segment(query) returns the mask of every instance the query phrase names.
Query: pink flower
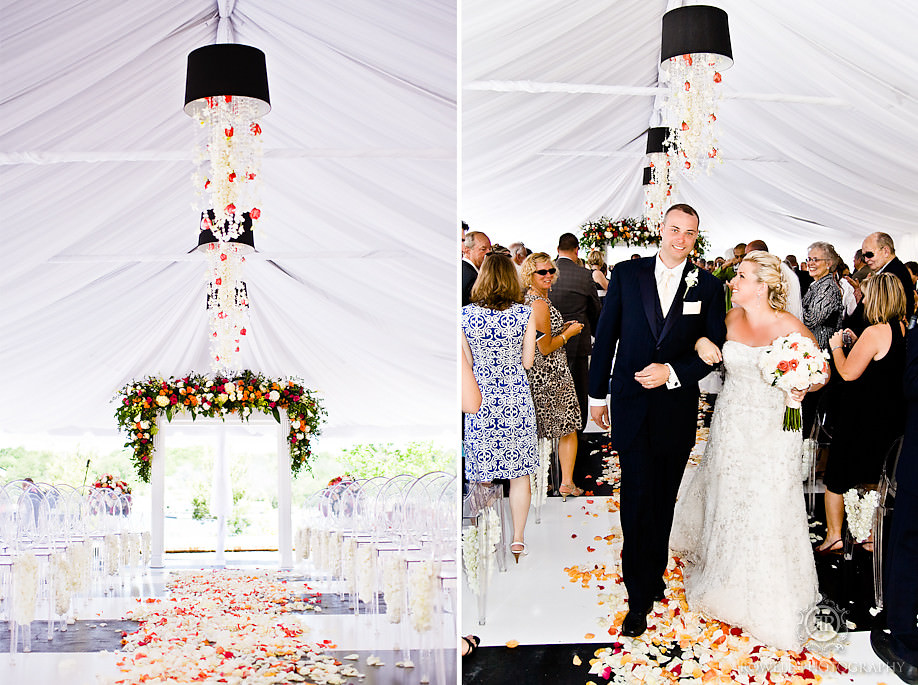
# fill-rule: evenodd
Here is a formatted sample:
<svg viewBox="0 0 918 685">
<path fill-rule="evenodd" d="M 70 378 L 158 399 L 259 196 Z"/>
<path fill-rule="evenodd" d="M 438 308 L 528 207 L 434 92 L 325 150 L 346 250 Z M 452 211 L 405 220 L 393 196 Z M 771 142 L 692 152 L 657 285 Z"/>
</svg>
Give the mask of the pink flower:
<svg viewBox="0 0 918 685">
<path fill-rule="evenodd" d="M 259 208 L 255 207 L 250 212 L 250 216 L 253 220 L 257 220 L 260 218 L 261 212 Z"/>
</svg>

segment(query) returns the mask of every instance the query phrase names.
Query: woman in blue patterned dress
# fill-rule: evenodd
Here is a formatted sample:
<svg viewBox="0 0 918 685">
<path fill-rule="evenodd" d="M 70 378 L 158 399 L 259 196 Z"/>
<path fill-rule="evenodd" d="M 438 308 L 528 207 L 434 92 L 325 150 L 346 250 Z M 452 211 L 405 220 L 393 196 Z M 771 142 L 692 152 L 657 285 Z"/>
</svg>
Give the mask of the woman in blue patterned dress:
<svg viewBox="0 0 918 685">
<path fill-rule="evenodd" d="M 472 290 L 471 303 L 462 309 L 463 349 L 473 368 L 482 396 L 481 408 L 475 413 L 465 414 L 465 477 L 471 482 L 489 482 L 495 479 L 509 479 L 511 516 L 513 521 L 513 541 L 510 548 L 516 560 L 525 553 L 524 532 L 531 496 L 529 475 L 537 470 L 536 422 L 530 389 L 525 370 L 531 367 L 534 361 L 536 329 L 531 320 L 532 309 L 522 304 L 521 285 L 513 261 L 500 253 L 486 256 Z"/>
</svg>

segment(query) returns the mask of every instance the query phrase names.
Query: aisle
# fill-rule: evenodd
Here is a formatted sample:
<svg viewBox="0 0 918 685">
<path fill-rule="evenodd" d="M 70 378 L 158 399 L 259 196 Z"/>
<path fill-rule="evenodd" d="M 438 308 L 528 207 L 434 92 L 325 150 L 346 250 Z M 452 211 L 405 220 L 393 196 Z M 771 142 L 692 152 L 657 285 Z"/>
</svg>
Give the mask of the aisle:
<svg viewBox="0 0 918 685">
<path fill-rule="evenodd" d="M 503 573 L 495 572 L 488 597 L 486 625 L 478 625 L 475 595 L 463 588 L 462 633 L 480 635 L 483 649 L 463 661 L 463 683 L 470 685 L 518 682 L 567 684 L 604 683 L 617 673 L 635 673 L 616 682 L 636 682 L 639 674 L 668 678 L 651 682 L 702 681 L 692 676 L 695 660 L 688 657 L 679 669 L 666 675 L 660 668 L 642 670 L 650 638 L 659 638 L 673 627 L 676 609 L 689 629 L 665 636 L 669 644 L 683 637 L 683 648 L 698 642 L 708 649 L 700 661 L 720 672 L 725 682 L 747 682 L 729 677 L 729 668 L 748 667 L 752 682 L 818 682 L 829 682 L 866 684 L 899 682 L 872 652 L 867 631 L 850 632 L 842 639 L 848 643 L 835 650 L 835 660 L 850 672 L 841 674 L 831 660 L 813 653 L 805 663 L 790 660 L 786 654 L 760 647 L 746 635 L 736 635 L 718 622 L 702 624 L 682 604 L 681 572 L 671 564 L 672 571 L 668 579 L 667 606 L 658 603 L 649 624 L 659 626 L 646 632 L 639 648 L 626 638 L 613 638 L 626 610 L 624 586 L 616 582 L 621 532 L 615 500 L 607 495 L 569 499 L 549 498 L 542 511 L 542 523 L 536 525 L 531 517 L 527 530 L 528 555 Z M 590 674 L 590 662 L 596 650 L 612 646 L 616 639 L 622 646 L 595 674 Z M 773 666 L 774 680 L 766 681 L 767 655 L 782 656 Z M 794 680 L 787 674 L 811 672 L 814 677 Z M 510 650 L 505 644 L 516 640 L 520 646 Z M 751 652 L 756 659 L 742 659 Z M 611 667 L 603 678 L 604 665 Z M 687 642 L 686 635 L 696 636 Z"/>
<path fill-rule="evenodd" d="M 166 559 L 167 567 L 146 575 L 143 586 L 135 585 L 126 596 L 94 598 L 66 633 L 56 632 L 50 644 L 44 637 L 45 622 L 33 623 L 33 653 L 17 654 L 13 665 L 10 661 L 8 624 L 0 623 L 0 683 L 22 685 L 96 685 L 100 683 L 139 682 L 138 674 L 165 668 L 171 673 L 202 663 L 187 679 L 204 672 L 202 658 L 221 661 L 248 666 L 254 663 L 266 678 L 256 677 L 240 666 L 239 673 L 250 673 L 244 682 L 285 682 L 291 661 L 287 658 L 295 647 L 308 645 L 317 652 L 296 663 L 299 670 L 311 662 L 316 670 L 309 679 L 324 683 L 317 670 L 340 675 L 342 682 L 370 685 L 416 685 L 426 673 L 436 683 L 437 659 L 441 659 L 450 685 L 455 671 L 455 645 L 416 644 L 388 623 L 385 616 L 375 617 L 363 610 L 358 616 L 351 613 L 348 603 L 326 582 L 307 580 L 299 572 L 277 573 L 274 553 L 227 553 L 227 571 L 212 568 L 213 553 L 169 554 Z M 267 652 L 279 655 L 272 665 L 272 658 L 240 659 L 216 644 L 214 637 L 244 646 L 238 656 L 247 656 L 267 643 Z M 181 641 L 199 631 L 215 644 L 195 649 Z M 169 580 L 181 602 L 164 601 Z M 137 650 L 119 651 L 124 636 Z M 121 618 L 129 616 L 149 619 L 145 625 Z M 399 667 L 396 663 L 411 659 L 415 668 Z M 398 643 L 399 651 L 379 650 L 379 645 L 390 647 Z M 279 632 L 273 623 L 284 623 Z M 312 591 L 303 592 L 304 581 Z M 320 610 L 308 608 L 306 604 L 318 606 Z"/>
</svg>

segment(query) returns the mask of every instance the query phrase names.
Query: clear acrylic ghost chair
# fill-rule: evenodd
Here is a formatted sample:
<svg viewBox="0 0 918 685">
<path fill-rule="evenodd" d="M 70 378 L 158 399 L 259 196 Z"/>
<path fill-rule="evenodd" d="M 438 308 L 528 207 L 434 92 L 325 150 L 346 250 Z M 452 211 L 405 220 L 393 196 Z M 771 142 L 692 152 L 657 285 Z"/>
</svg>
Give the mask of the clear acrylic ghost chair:
<svg viewBox="0 0 918 685">
<path fill-rule="evenodd" d="M 897 490 L 896 471 L 903 443 L 903 437 L 899 437 L 894 442 L 886 456 L 877 490 L 878 494 L 878 505 L 874 520 L 873 535 L 873 551 L 874 587 L 875 605 L 879 610 L 884 607 L 883 576 L 884 570 L 883 563 L 886 541 L 886 527 L 891 519 L 889 518 L 892 513 Z"/>
<path fill-rule="evenodd" d="M 485 625 L 486 619 L 487 594 L 494 561 L 502 571 L 506 570 L 506 562 L 502 554 L 504 535 L 500 515 L 503 510 L 503 487 L 499 485 L 489 485 L 481 483 L 470 483 L 462 504 L 462 522 L 463 526 L 462 561 L 469 587 L 477 597 L 478 619 L 479 625 Z M 478 542 L 472 549 L 466 545 L 466 539 L 473 539 Z M 468 574 L 468 568 L 474 568 L 476 572 L 474 577 Z M 491 542 L 496 541 L 496 548 Z"/>
<path fill-rule="evenodd" d="M 14 563 L 10 591 L 11 604 L 10 617 L 10 650 L 13 659 L 17 651 L 20 634 L 24 652 L 31 652 L 31 623 L 34 619 L 36 604 L 43 585 L 47 582 L 47 568 L 50 555 L 50 513 L 47 499 L 38 487 L 28 481 L 14 481 L 6 486 L 7 493 L 16 497 L 16 526 L 13 548 Z"/>
<path fill-rule="evenodd" d="M 9 616 L 11 574 L 15 540 L 17 513 L 17 502 L 11 498 L 4 487 L 0 487 L 0 619 Z"/>
</svg>

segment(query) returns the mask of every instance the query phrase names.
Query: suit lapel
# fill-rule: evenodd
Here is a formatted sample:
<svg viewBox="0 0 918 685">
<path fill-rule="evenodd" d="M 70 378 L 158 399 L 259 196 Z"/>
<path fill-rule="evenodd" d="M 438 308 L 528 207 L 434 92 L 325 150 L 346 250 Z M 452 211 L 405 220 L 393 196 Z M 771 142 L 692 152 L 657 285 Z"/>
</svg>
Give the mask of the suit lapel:
<svg viewBox="0 0 918 685">
<path fill-rule="evenodd" d="M 682 302 L 687 289 L 685 279 L 688 272 L 693 267 L 688 259 L 686 259 L 686 264 L 683 270 L 677 290 L 674 299 L 664 322 L 663 328 L 657 340 L 663 340 L 682 315 Z"/>
<path fill-rule="evenodd" d="M 656 283 L 654 276 L 655 257 L 644 259 L 638 274 L 639 287 L 644 310 L 655 339 L 659 339 L 660 335 L 660 327 L 657 315 L 657 311 L 660 307 Z"/>
</svg>

